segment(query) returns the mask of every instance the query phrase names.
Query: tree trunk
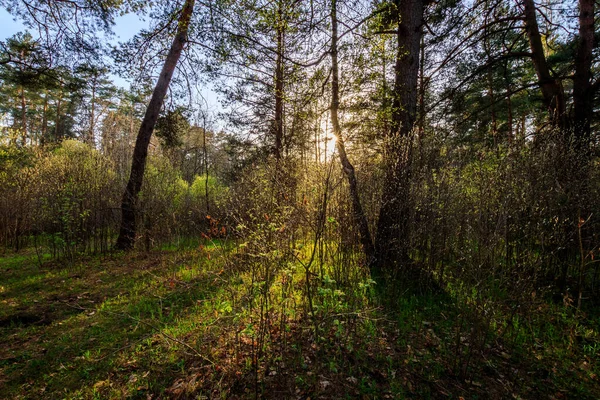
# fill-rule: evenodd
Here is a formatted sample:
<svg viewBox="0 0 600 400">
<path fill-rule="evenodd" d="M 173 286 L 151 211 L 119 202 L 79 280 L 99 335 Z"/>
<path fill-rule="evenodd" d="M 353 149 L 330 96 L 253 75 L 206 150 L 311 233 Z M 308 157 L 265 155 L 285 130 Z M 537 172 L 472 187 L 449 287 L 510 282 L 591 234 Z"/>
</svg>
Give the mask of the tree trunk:
<svg viewBox="0 0 600 400">
<path fill-rule="evenodd" d="M 497 151 L 497 141 L 498 125 L 495 105 L 494 74 L 494 68 L 487 68 L 487 74 L 488 92 L 491 121 L 491 132 L 493 147 Z M 490 13 L 488 1 L 486 3 L 485 9 L 484 30 L 484 38 L 483 45 L 487 58 L 487 64 L 492 65 L 492 52 L 488 33 L 489 27 L 489 19 Z"/>
<path fill-rule="evenodd" d="M 426 113 L 425 106 L 426 86 L 425 69 L 425 50 L 424 35 L 421 35 L 420 57 L 419 64 L 420 62 L 419 73 L 419 89 L 418 124 L 418 137 L 419 149 L 422 150 L 425 122 Z"/>
<path fill-rule="evenodd" d="M 487 72 L 488 88 L 488 92 L 489 102 L 491 117 L 491 130 L 493 146 L 494 149 L 497 149 L 497 138 L 498 126 L 496 114 L 495 109 L 495 94 L 494 87 L 493 72 L 491 68 Z"/>
<path fill-rule="evenodd" d="M 512 98 L 511 94 L 512 90 L 508 74 L 508 60 L 506 60 L 503 71 L 505 84 L 506 84 L 506 102 L 508 114 L 507 117 L 507 131 L 508 129 L 507 136 L 508 144 L 511 145 L 513 144 L 514 133 L 513 122 L 513 115 Z"/>
<path fill-rule="evenodd" d="M 48 93 L 46 90 L 44 93 L 43 115 L 43 116 L 41 132 L 41 137 L 39 141 L 42 145 L 44 144 L 47 138 L 48 115 Z"/>
<path fill-rule="evenodd" d="M 358 228 L 362 247 L 369 264 L 374 260 L 374 247 L 369 230 L 368 222 L 363 210 L 359 194 L 357 180 L 354 167 L 348 158 L 345 147 L 338 116 L 339 106 L 339 77 L 338 54 L 338 31 L 337 8 L 337 0 L 332 0 L 331 5 L 331 20 L 332 24 L 331 45 L 331 49 L 330 53 L 332 62 L 332 85 L 331 118 L 333 129 L 333 133 L 336 139 L 336 144 L 343 170 L 348 180 L 350 194 L 353 210 L 353 216 L 354 222 Z"/>
<path fill-rule="evenodd" d="M 205 176 L 205 191 L 206 209 L 207 215 L 210 215 L 209 196 L 209 187 L 208 189 L 209 181 L 208 156 L 207 152 L 206 131 L 206 116 L 203 112 L 203 160 Z"/>
<path fill-rule="evenodd" d="M 95 147 L 94 129 L 95 121 L 95 111 L 96 93 L 97 79 L 94 77 L 92 85 L 91 111 L 90 114 L 90 126 L 87 141 L 91 146 Z"/>
<path fill-rule="evenodd" d="M 579 247 L 574 250 L 580 257 L 584 257 L 584 249 L 590 249 L 595 246 L 593 236 L 594 229 L 592 224 L 575 225 L 583 218 L 592 215 L 593 211 L 590 206 L 590 186 L 592 158 L 591 147 L 591 121 L 593 117 L 593 111 L 594 91 L 592 85 L 592 68 L 595 30 L 594 25 L 595 0 L 579 0 L 579 35 L 577 43 L 577 51 L 575 57 L 575 71 L 573 83 L 573 159 L 570 165 L 574 196 L 573 195 L 574 204 L 571 213 L 573 217 L 577 215 L 575 222 L 571 224 L 571 230 L 577 232 Z M 585 264 L 584 260 L 580 259 L 580 286 L 579 295 L 581 299 L 581 281 Z"/>
<path fill-rule="evenodd" d="M 523 0 L 526 33 L 530 44 L 532 61 L 538 79 L 544 102 L 549 111 L 551 121 L 557 127 L 566 134 L 568 126 L 566 112 L 566 106 L 564 92 L 560 81 L 552 77 L 544 52 L 542 40 L 537 21 L 535 5 L 533 0 Z"/>
<path fill-rule="evenodd" d="M 21 87 L 20 95 L 21 99 L 21 118 L 22 120 L 21 125 L 22 145 L 26 147 L 26 142 L 28 134 L 27 121 L 27 117 L 26 100 L 25 96 L 24 89 L 25 88 Z"/>
<path fill-rule="evenodd" d="M 61 107 L 63 91 L 62 92 L 62 87 L 61 85 L 61 90 L 59 96 L 57 100 L 56 112 L 55 123 L 55 130 L 54 141 L 60 141 L 60 140 L 62 136 L 62 132 L 60 127 L 61 121 Z"/>
<path fill-rule="evenodd" d="M 575 138 L 575 145 L 587 151 L 591 134 L 591 121 L 593 114 L 593 91 L 591 85 L 591 80 L 592 76 L 591 71 L 594 43 L 594 20 L 595 4 L 594 0 L 579 0 L 579 34 L 575 64 L 575 71 L 573 83 L 574 132 Z"/>
<path fill-rule="evenodd" d="M 275 114 L 274 127 L 273 127 L 275 143 L 274 148 L 274 155 L 277 160 L 281 159 L 283 152 L 283 106 L 284 84 L 284 64 L 283 60 L 284 52 L 284 34 L 283 11 L 281 1 L 278 2 L 277 31 L 277 52 L 275 78 Z"/>
<path fill-rule="evenodd" d="M 187 38 L 188 29 L 193 12 L 195 0 L 186 0 L 179 17 L 177 33 L 173 41 L 140 127 L 135 145 L 130 176 L 127 186 L 123 195 L 121 209 L 122 217 L 120 231 L 115 248 L 123 250 L 134 248 L 136 233 L 136 204 L 143 181 L 150 140 L 172 77 Z"/>
<path fill-rule="evenodd" d="M 390 130 L 386 132 L 383 148 L 385 174 L 381 207 L 378 222 L 375 246 L 376 252 L 376 262 L 373 270 L 377 276 L 385 270 L 392 271 L 398 267 L 409 262 L 408 254 L 410 235 L 409 225 L 410 203 L 409 199 L 412 137 L 413 128 L 415 124 L 417 107 L 417 91 L 420 48 L 424 8 L 424 0 L 395 1 L 398 8 L 397 52 L 394 73 L 395 77 Z"/>
</svg>

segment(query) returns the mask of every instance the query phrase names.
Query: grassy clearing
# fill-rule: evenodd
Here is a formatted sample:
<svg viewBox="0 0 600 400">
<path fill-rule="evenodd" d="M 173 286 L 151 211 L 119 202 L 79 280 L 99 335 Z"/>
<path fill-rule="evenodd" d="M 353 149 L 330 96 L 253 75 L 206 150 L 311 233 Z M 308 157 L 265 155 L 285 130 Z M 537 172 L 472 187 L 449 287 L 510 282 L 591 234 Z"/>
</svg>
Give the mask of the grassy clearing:
<svg viewBox="0 0 600 400">
<path fill-rule="evenodd" d="M 446 293 L 417 296 L 381 293 L 382 297 L 394 299 L 382 304 L 374 294 L 373 284 L 359 267 L 350 274 L 324 264 L 307 271 L 301 259 L 270 269 L 263 263 L 250 263 L 242 250 L 209 241 L 185 250 L 168 248 L 153 253 L 123 254 L 81 258 L 68 269 L 46 258 L 40 268 L 35 251 L 0 257 L 0 398 L 143 398 L 460 398 L 600 398 L 598 372 L 598 320 L 567 307 L 536 301 L 536 309 L 526 315 L 499 307 L 497 303 L 478 303 L 476 293 L 449 289 Z"/>
</svg>

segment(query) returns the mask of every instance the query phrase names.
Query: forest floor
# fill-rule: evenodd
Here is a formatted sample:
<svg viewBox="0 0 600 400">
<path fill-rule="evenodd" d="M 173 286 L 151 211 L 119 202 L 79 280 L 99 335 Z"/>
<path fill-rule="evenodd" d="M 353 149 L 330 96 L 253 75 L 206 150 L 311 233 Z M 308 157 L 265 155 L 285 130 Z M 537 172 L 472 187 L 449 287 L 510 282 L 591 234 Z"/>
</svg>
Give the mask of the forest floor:
<svg viewBox="0 0 600 400">
<path fill-rule="evenodd" d="M 397 296 L 391 306 L 378 301 L 367 279 L 357 283 L 355 294 L 345 293 L 329 276 L 304 279 L 303 271 L 284 270 L 272 276 L 268 291 L 254 276 L 225 254 L 231 251 L 224 246 L 208 243 L 189 249 L 166 249 L 149 253 L 114 254 L 80 258 L 68 263 L 38 257 L 34 250 L 0 256 L 0 398 L 81 399 L 241 398 L 308 399 L 372 398 L 497 399 L 600 399 L 598 317 L 583 316 L 563 306 L 540 306 L 542 318 L 520 320 L 512 316 L 509 323 L 476 321 L 478 313 L 448 295 Z M 307 301 L 306 283 L 314 288 Z"/>
</svg>

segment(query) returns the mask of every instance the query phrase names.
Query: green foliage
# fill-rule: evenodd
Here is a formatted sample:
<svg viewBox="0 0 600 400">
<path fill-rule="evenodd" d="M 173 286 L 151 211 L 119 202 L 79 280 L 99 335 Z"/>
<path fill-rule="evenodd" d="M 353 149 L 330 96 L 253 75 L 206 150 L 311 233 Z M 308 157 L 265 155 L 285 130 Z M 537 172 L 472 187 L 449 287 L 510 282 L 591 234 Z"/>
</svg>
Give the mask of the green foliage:
<svg viewBox="0 0 600 400">
<path fill-rule="evenodd" d="M 183 144 L 182 137 L 190 128 L 190 124 L 184 114 L 184 109 L 178 108 L 172 111 L 168 111 L 163 115 L 161 115 L 157 121 L 155 131 L 156 136 L 160 139 L 162 145 L 166 148 L 175 148 Z"/>
<path fill-rule="evenodd" d="M 54 149 L 33 149 L 10 146 L 0 147 L 0 191 L 2 195 L 0 204 L 1 238 L 3 246 L 11 246 L 17 250 L 33 243 L 49 249 L 55 257 L 64 257 L 72 261 L 79 252 L 103 252 L 110 249 L 117 229 L 123 177 L 118 174 L 113 160 L 86 144 L 73 140 L 66 140 Z M 143 229 L 144 245 L 148 248 L 176 237 L 195 237 L 211 229 L 207 214 L 219 219 L 227 197 L 227 190 L 215 176 L 208 176 L 208 192 L 205 177 L 196 176 L 191 185 L 182 179 L 180 171 L 174 167 L 167 157 L 158 155 L 150 157 L 140 200 L 141 212 L 138 217 Z"/>
<path fill-rule="evenodd" d="M 142 210 L 140 217 L 144 228 L 145 245 L 150 248 L 153 242 L 166 242 L 175 237 L 196 237 L 210 229 L 207 213 L 216 218 L 222 214 L 222 206 L 227 194 L 226 188 L 213 176 L 209 176 L 208 185 L 208 199 L 206 189 L 206 176 L 196 176 L 191 185 L 182 179 L 180 171 L 176 169 L 166 157 L 154 156 L 149 159 L 144 182 L 140 196 L 140 203 Z"/>
<path fill-rule="evenodd" d="M 52 239 L 51 246 L 71 258 L 76 252 L 84 250 L 92 238 L 106 229 L 106 222 L 98 224 L 108 214 L 105 210 L 115 203 L 115 193 L 112 189 L 116 183 L 116 176 L 109 161 L 97 151 L 82 143 L 70 140 L 62 143 L 60 147 L 40 159 L 36 167 L 33 184 L 35 186 L 38 211 L 33 217 L 34 224 L 39 231 L 50 234 Z"/>
</svg>

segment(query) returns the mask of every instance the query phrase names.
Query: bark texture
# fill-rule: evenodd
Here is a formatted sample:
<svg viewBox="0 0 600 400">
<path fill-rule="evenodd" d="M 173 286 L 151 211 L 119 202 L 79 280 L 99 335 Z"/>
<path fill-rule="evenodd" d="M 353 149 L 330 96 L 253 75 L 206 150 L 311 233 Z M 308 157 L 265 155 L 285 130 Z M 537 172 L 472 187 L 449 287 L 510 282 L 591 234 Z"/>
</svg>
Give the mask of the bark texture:
<svg viewBox="0 0 600 400">
<path fill-rule="evenodd" d="M 425 1 L 421 0 L 395 1 L 398 12 L 397 51 L 394 72 L 395 79 L 393 93 L 390 128 L 385 137 L 383 151 L 385 174 L 381 208 L 377 226 L 377 232 L 375 245 L 376 261 L 373 270 L 376 276 L 385 270 L 392 271 L 409 262 L 408 252 L 410 237 L 410 179 L 412 135 L 417 115 L 417 95 L 420 48 Z"/>
<path fill-rule="evenodd" d="M 586 148 L 589 144 L 591 133 L 591 120 L 593 116 L 593 102 L 592 73 L 591 71 L 593 58 L 594 38 L 594 24 L 595 0 L 580 0 L 579 5 L 579 34 L 575 64 L 575 71 L 573 83 L 573 104 L 574 112 L 573 121 L 576 145 Z"/>
<path fill-rule="evenodd" d="M 552 123 L 563 131 L 568 127 L 567 121 L 565 97 L 563 88 L 561 82 L 552 76 L 545 55 L 536 15 L 536 10 L 534 0 L 523 0 L 523 4 L 526 33 L 530 44 L 532 61 L 538 79 L 544 102 L 549 112 Z"/>
<path fill-rule="evenodd" d="M 141 124 L 136 141 L 133 156 L 130 177 L 122 199 L 121 211 L 122 217 L 120 231 L 115 248 L 123 250 L 133 249 L 136 237 L 136 204 L 143 181 L 148 152 L 148 147 L 165 97 L 175 69 L 187 39 L 188 30 L 193 11 L 195 0 L 186 0 L 180 14 L 176 36 L 173 41 Z"/>
</svg>

